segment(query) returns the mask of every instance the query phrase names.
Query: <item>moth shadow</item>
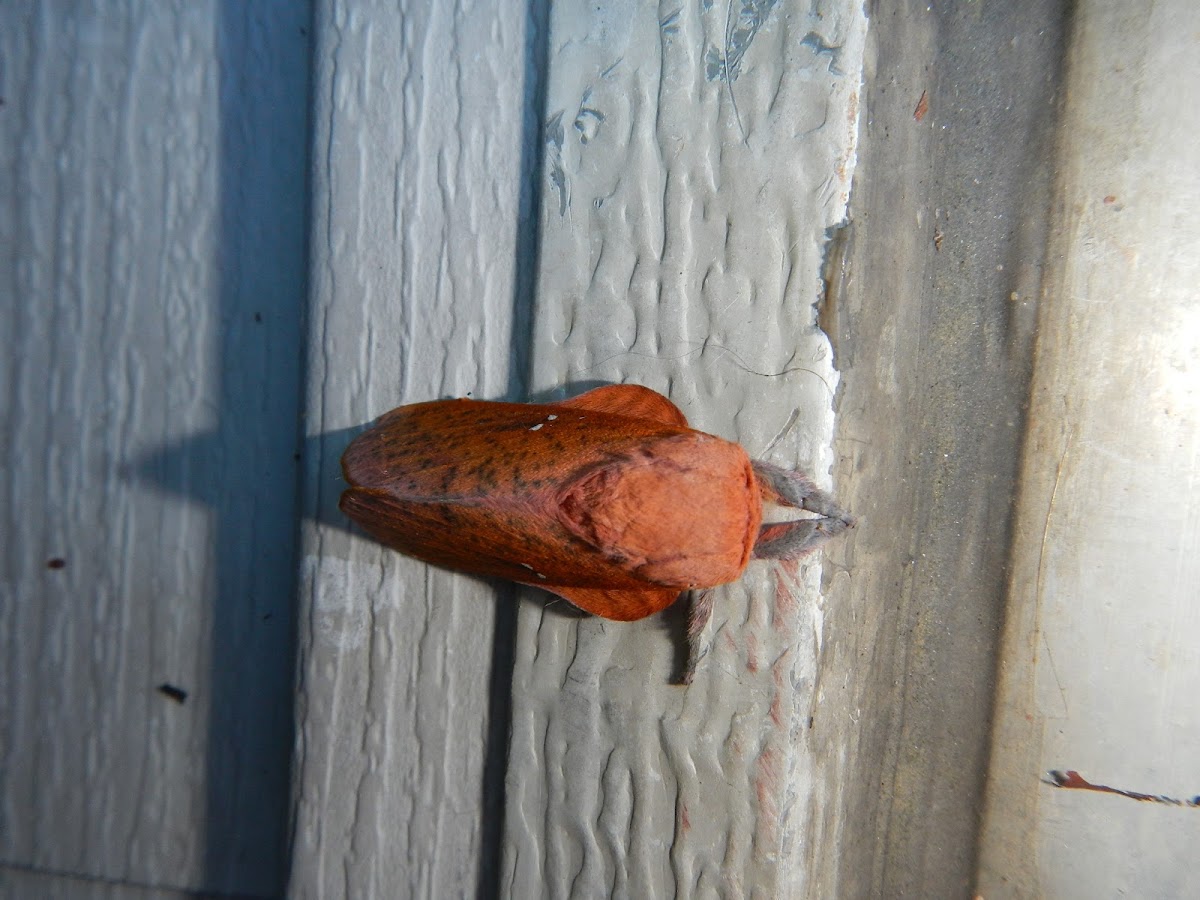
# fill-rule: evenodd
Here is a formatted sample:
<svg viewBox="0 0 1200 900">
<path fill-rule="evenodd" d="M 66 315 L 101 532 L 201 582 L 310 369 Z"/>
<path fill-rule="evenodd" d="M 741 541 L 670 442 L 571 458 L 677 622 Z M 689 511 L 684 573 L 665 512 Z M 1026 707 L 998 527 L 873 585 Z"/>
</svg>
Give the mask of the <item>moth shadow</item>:
<svg viewBox="0 0 1200 900">
<path fill-rule="evenodd" d="M 144 453 L 120 466 L 119 477 L 126 482 L 136 483 L 166 495 L 180 497 L 214 508 L 227 505 L 231 494 L 240 494 L 244 503 L 279 504 L 280 496 L 287 491 L 285 479 L 292 482 L 295 500 L 304 518 L 350 534 L 363 535 L 338 508 L 339 497 L 347 485 L 341 471 L 340 458 L 355 437 L 370 427 L 372 421 L 359 425 L 332 430 L 298 440 L 289 456 L 274 460 L 257 459 L 253 469 L 230 457 L 227 438 L 216 431 L 202 432 L 172 441 Z"/>
<path fill-rule="evenodd" d="M 515 596 L 517 603 L 539 608 L 542 614 L 569 620 L 581 620 L 592 617 L 591 614 L 574 606 L 567 600 L 539 587 L 524 585 L 515 585 L 494 579 L 493 583 L 496 587 L 497 593 L 502 595 L 510 589 Z"/>
</svg>

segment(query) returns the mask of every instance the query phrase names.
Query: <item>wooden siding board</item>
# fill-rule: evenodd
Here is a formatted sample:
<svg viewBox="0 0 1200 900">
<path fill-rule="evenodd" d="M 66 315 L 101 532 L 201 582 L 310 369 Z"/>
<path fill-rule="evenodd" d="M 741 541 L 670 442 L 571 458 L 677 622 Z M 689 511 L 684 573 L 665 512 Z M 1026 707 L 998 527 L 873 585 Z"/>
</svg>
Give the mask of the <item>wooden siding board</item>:
<svg viewBox="0 0 1200 900">
<path fill-rule="evenodd" d="M 0 493 L 0 657 L 0 865 L 6 886 L 37 882 L 39 894 L 70 893 L 81 885 L 272 894 L 282 889 L 291 722 L 296 470 L 300 318 L 303 307 L 307 68 L 306 6 L 181 4 L 10 4 L 0 13 L 5 85 L 0 117 L 4 202 L 0 206 L 4 283 L 0 325 L 6 347 L 0 378 L 0 461 L 6 474 Z M 185 689 L 186 703 L 170 699 L 156 689 L 165 682 Z"/>
<path fill-rule="evenodd" d="M 534 392 L 555 397 L 599 381 L 634 381 L 667 392 L 697 427 L 742 442 L 754 456 L 806 469 L 827 484 L 836 371 L 814 316 L 826 230 L 844 218 L 853 166 L 865 20 L 858 4 L 765 4 L 765 18 L 742 27 L 725 6 L 653 7 L 556 3 L 551 18 L 539 276 L 532 347 Z M 721 590 L 707 656 L 690 688 L 669 684 L 678 667 L 683 627 L 679 609 L 630 625 L 574 616 L 542 594 L 528 591 L 519 610 L 502 889 L 508 896 L 799 896 L 805 889 L 802 851 L 816 784 L 805 738 L 821 636 L 820 557 L 789 566 L 755 565 L 740 584 Z M 738 71 L 710 65 L 716 53 Z"/>
<path fill-rule="evenodd" d="M 316 5 L 312 260 L 302 546 L 294 838 L 290 890 L 295 897 L 463 896 L 486 874 L 489 805 L 484 784 L 491 723 L 491 685 L 497 602 L 495 585 L 423 566 L 355 533 L 335 505 L 342 488 L 339 456 L 356 429 L 396 405 L 450 396 L 502 399 L 513 387 L 512 345 L 527 339 L 513 331 L 523 259 L 534 251 L 521 220 L 532 140 L 526 118 L 527 19 L 525 6 L 474 7 L 454 4 L 324 3 Z"/>
</svg>

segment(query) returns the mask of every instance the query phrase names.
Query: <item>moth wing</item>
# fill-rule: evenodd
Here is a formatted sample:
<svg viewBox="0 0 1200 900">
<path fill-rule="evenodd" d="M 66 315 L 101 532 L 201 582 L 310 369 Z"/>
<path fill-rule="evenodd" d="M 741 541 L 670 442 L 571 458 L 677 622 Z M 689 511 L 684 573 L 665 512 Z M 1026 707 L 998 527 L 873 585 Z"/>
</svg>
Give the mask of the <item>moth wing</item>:
<svg viewBox="0 0 1200 900">
<path fill-rule="evenodd" d="M 675 427 L 688 427 L 686 416 L 668 398 L 653 390 L 639 385 L 621 384 L 597 388 L 573 398 L 551 404 L 555 405 L 656 422 Z"/>
<path fill-rule="evenodd" d="M 644 618 L 660 611 L 673 604 L 682 592 L 680 588 L 665 588 L 651 587 L 632 589 L 609 589 L 555 586 L 551 587 L 536 585 L 564 598 L 583 611 L 608 619 L 619 621 L 631 621 Z"/>
</svg>

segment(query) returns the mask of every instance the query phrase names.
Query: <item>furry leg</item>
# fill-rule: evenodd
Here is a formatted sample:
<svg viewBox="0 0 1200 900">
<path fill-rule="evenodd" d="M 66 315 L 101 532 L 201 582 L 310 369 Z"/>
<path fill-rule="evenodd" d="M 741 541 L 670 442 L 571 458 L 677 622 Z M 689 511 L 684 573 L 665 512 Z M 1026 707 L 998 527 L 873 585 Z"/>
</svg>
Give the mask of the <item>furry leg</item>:
<svg viewBox="0 0 1200 900">
<path fill-rule="evenodd" d="M 797 472 L 759 461 L 754 461 L 752 465 L 764 499 L 777 504 L 807 510 L 826 517 L 841 520 L 850 528 L 855 524 L 855 518 L 838 505 L 832 496 L 821 490 L 807 477 Z"/>
<path fill-rule="evenodd" d="M 715 596 L 713 588 L 690 592 L 691 608 L 688 623 L 687 637 L 688 643 L 688 661 L 680 683 L 686 685 L 692 683 L 699 661 L 708 653 L 708 647 L 703 644 L 702 637 L 712 618 Z"/>
<path fill-rule="evenodd" d="M 850 523 L 840 519 L 820 517 L 763 525 L 753 549 L 753 558 L 793 560 L 814 551 L 830 540 L 853 526 L 853 519 Z"/>
<path fill-rule="evenodd" d="M 840 507 L 830 495 L 820 489 L 806 476 L 768 463 L 756 461 L 752 465 L 764 499 L 775 504 L 802 509 L 815 513 L 818 517 L 763 525 L 753 551 L 755 557 L 763 559 L 794 559 L 811 552 L 838 535 L 855 526 L 856 520 L 850 513 Z"/>
</svg>

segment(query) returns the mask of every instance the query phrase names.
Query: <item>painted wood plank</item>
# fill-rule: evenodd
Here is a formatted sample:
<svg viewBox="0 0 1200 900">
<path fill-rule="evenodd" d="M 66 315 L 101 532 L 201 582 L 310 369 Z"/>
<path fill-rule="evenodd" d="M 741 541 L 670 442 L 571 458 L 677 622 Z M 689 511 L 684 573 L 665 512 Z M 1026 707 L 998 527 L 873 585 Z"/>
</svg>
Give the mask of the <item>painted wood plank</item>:
<svg viewBox="0 0 1200 900">
<path fill-rule="evenodd" d="M 598 381 L 635 381 L 668 393 L 697 427 L 742 442 L 753 456 L 807 470 L 828 485 L 833 396 L 838 377 L 814 315 L 826 230 L 844 218 L 854 159 L 865 21 L 857 3 L 602 4 L 563 2 L 552 8 L 539 276 L 533 342 L 535 390 L 554 397 Z M 801 859 L 815 796 L 807 737 L 821 632 L 821 558 L 785 566 L 756 565 L 741 583 L 721 590 L 702 668 L 688 689 L 671 685 L 683 651 L 679 610 L 629 625 L 576 616 L 530 591 L 519 612 L 505 834 L 504 891 L 509 896 L 802 896 L 807 882 Z"/>
<path fill-rule="evenodd" d="M 336 505 L 342 486 L 338 457 L 355 429 L 396 405 L 448 396 L 503 397 L 522 381 L 524 336 L 513 332 L 527 298 L 533 251 L 529 189 L 536 122 L 524 120 L 537 79 L 530 80 L 525 7 L 517 3 L 488 8 L 464 4 L 321 2 L 315 17 L 312 270 L 297 718 L 296 815 L 290 890 L 295 897 L 445 897 L 471 894 L 481 880 L 494 880 L 497 807 L 502 769 L 485 785 L 486 755 L 493 727 L 505 733 L 507 710 L 496 722 L 490 698 L 497 602 L 494 586 L 421 565 L 352 532 Z"/>
<path fill-rule="evenodd" d="M 0 12 L 4 94 L 0 112 L 0 250 L 2 363 L 0 379 L 0 688 L 0 883 L 23 896 L 121 895 L 201 890 L 268 896 L 282 890 L 291 722 L 299 322 L 304 288 L 305 136 L 308 44 L 303 4 L 6 4 Z"/>
</svg>

